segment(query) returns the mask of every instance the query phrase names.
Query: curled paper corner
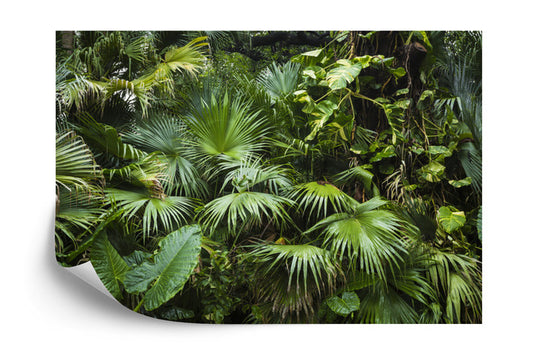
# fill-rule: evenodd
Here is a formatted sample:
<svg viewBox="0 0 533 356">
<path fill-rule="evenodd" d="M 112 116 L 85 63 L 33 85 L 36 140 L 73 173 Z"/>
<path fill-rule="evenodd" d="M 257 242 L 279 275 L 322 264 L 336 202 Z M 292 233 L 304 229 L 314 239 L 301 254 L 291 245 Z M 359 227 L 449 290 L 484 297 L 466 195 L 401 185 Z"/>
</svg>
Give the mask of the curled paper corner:
<svg viewBox="0 0 533 356">
<path fill-rule="evenodd" d="M 116 301 L 116 300 L 109 292 L 103 284 L 90 261 L 81 264 L 76 266 L 68 267 L 64 268 L 73 274 L 105 295 L 110 298 Z"/>
</svg>

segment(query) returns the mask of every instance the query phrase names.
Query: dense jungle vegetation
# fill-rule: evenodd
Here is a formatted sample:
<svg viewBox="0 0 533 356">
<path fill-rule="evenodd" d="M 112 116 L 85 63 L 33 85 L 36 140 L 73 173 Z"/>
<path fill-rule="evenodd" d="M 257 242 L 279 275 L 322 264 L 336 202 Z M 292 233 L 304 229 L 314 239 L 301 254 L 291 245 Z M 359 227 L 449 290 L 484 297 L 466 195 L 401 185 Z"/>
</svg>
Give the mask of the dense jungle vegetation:
<svg viewBox="0 0 533 356">
<path fill-rule="evenodd" d="M 58 31 L 56 40 L 56 213 L 55 240 L 57 261 L 67 267 L 90 261 L 109 292 L 126 307 L 154 318 L 205 323 L 482 323 L 482 137 L 481 36 L 480 32 L 312 31 L 214 32 L 146 31 Z"/>
</svg>

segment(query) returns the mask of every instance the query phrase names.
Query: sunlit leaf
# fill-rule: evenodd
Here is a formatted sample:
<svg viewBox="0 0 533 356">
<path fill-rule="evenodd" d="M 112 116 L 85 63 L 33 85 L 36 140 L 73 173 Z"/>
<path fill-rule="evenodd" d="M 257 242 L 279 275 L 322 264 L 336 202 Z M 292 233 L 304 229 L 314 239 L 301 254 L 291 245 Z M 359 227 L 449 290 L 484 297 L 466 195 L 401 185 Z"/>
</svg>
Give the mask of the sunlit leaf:
<svg viewBox="0 0 533 356">
<path fill-rule="evenodd" d="M 466 219 L 465 215 L 463 211 L 453 211 L 448 207 L 441 207 L 438 212 L 438 220 L 439 222 L 446 232 L 451 233 L 455 231 L 465 225 Z"/>
<path fill-rule="evenodd" d="M 357 77 L 362 69 L 362 64 L 358 62 L 357 63 L 353 63 L 347 60 L 339 60 L 337 62 L 338 66 L 329 71 L 326 76 L 326 80 L 329 86 L 332 90 L 336 90 L 345 88 L 349 84 Z"/>
<path fill-rule="evenodd" d="M 459 180 L 449 180 L 448 183 L 453 186 L 453 187 L 458 188 L 465 186 L 471 185 L 472 181 L 471 177 L 466 177 L 466 178 Z"/>
</svg>

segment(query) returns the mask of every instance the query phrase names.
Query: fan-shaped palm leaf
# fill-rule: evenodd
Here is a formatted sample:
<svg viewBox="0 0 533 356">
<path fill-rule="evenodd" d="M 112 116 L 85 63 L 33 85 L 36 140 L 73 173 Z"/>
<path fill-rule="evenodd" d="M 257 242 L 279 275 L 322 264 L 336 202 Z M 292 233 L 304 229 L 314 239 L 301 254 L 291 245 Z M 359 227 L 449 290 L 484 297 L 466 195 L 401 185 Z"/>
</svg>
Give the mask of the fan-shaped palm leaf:
<svg viewBox="0 0 533 356">
<path fill-rule="evenodd" d="M 334 185 L 328 182 L 321 181 L 317 182 L 310 182 L 295 186 L 293 190 L 288 196 L 290 198 L 298 202 L 303 211 L 303 213 L 308 215 L 310 219 L 315 216 L 319 218 L 328 216 L 328 211 L 332 210 L 337 213 L 348 210 L 358 203 L 355 200 Z"/>
<path fill-rule="evenodd" d="M 222 189 L 230 183 L 239 191 L 251 190 L 255 188 L 259 191 L 263 191 L 267 190 L 276 194 L 291 187 L 290 170 L 284 167 L 276 165 L 267 165 L 262 162 L 260 158 L 256 158 L 249 156 L 240 161 L 229 161 L 221 163 L 221 168 L 229 172 L 226 176 Z"/>
<path fill-rule="evenodd" d="M 382 281 L 378 281 L 373 287 L 369 288 L 366 294 L 358 293 L 361 299 L 360 308 L 358 315 L 359 320 L 364 323 L 381 324 L 416 323 L 419 318 L 416 311 L 395 289 L 388 287 L 386 283 Z"/>
<path fill-rule="evenodd" d="M 184 46 L 180 47 L 172 46 L 166 49 L 161 63 L 160 63 L 148 73 L 141 77 L 136 79 L 136 83 L 142 83 L 145 88 L 158 88 L 172 96 L 174 85 L 174 81 L 172 77 L 174 72 L 185 72 L 195 76 L 205 61 L 205 57 L 202 48 L 208 45 L 205 41 L 206 37 L 200 37 L 193 40 Z"/>
<path fill-rule="evenodd" d="M 265 222 L 265 218 L 268 217 L 277 225 L 291 221 L 290 217 L 285 210 L 285 206 L 289 206 L 293 204 L 291 200 L 283 197 L 266 193 L 258 192 L 243 191 L 243 192 L 228 194 L 213 200 L 206 204 L 199 220 L 213 231 L 216 227 L 220 225 L 225 217 L 228 230 L 233 233 L 236 233 L 238 228 L 243 228 L 243 226 L 255 227 L 260 226 Z"/>
<path fill-rule="evenodd" d="M 116 202 L 117 206 L 123 210 L 125 220 L 136 219 L 142 221 L 143 238 L 145 238 L 151 233 L 158 233 L 161 227 L 167 232 L 171 231 L 187 222 L 196 206 L 195 202 L 191 199 L 185 197 L 173 196 L 167 196 L 159 198 L 151 196 L 149 191 L 145 190 L 137 191 L 129 191 L 112 188 L 104 190 L 111 201 Z"/>
<path fill-rule="evenodd" d="M 159 158 L 167 165 L 163 172 L 168 178 L 163 184 L 168 194 L 178 193 L 179 194 L 183 193 L 188 196 L 202 196 L 206 189 L 206 187 L 196 167 L 191 160 L 187 158 L 187 147 L 186 143 L 188 139 L 185 133 L 186 126 L 176 118 L 160 114 L 155 114 L 148 120 L 144 120 L 135 126 L 134 132 L 131 132 L 124 135 L 125 141 L 130 143 L 146 152 L 160 152 Z"/>
<path fill-rule="evenodd" d="M 374 198 L 367 202 L 357 205 L 353 211 L 334 214 L 318 222 L 308 232 L 321 228 L 325 237 L 324 245 L 331 249 L 334 253 L 347 258 L 353 270 L 357 267 L 355 260 L 359 259 L 359 267 L 369 274 L 377 273 L 381 279 L 386 280 L 386 272 L 388 267 L 398 267 L 402 259 L 401 252 L 405 252 L 405 244 L 400 238 L 401 220 L 389 210 L 373 210 L 386 203 L 380 199 Z"/>
<path fill-rule="evenodd" d="M 55 225 L 56 251 L 60 256 L 76 246 L 81 240 L 84 234 L 89 233 L 103 213 L 102 205 L 103 193 L 99 183 L 103 180 L 102 169 L 96 163 L 91 151 L 81 138 L 71 131 L 67 131 L 56 135 L 56 212 Z"/>
<path fill-rule="evenodd" d="M 95 120 L 88 114 L 79 115 L 80 124 L 75 126 L 76 129 L 80 134 L 93 149 L 97 153 L 104 157 L 98 157 L 110 166 L 116 166 L 122 160 L 138 160 L 147 154 L 131 145 L 124 143 L 116 128 L 100 123 Z"/>
<path fill-rule="evenodd" d="M 99 219 L 105 211 L 102 207 L 103 197 L 99 192 L 78 191 L 78 192 L 69 191 L 65 188 L 58 188 L 58 205 L 56 208 L 56 236 L 57 238 L 59 230 L 74 241 L 77 239 L 71 229 L 77 229 L 82 231 L 89 230 L 92 225 Z"/>
<path fill-rule="evenodd" d="M 268 67 L 258 76 L 257 80 L 267 91 L 273 99 L 284 99 L 295 91 L 297 87 L 299 76 L 300 64 L 293 62 L 286 62 L 283 66 L 279 66 L 274 63 Z"/>
<path fill-rule="evenodd" d="M 200 105 L 191 108 L 191 114 L 187 115 L 184 119 L 196 139 L 197 158 L 200 162 L 213 159 L 223 155 L 238 160 L 249 154 L 254 154 L 264 147 L 264 140 L 267 132 L 264 126 L 264 119 L 260 117 L 258 112 L 250 113 L 248 104 L 243 102 L 239 99 L 231 99 L 226 93 L 222 99 L 212 96 L 210 102 L 203 101 Z"/>
<path fill-rule="evenodd" d="M 256 270 L 256 276 L 259 280 L 256 291 L 258 298 L 264 302 L 272 303 L 272 311 L 281 314 L 281 319 L 285 319 L 288 314 L 296 312 L 298 318 L 302 310 L 307 314 L 312 313 L 312 305 L 316 297 L 331 292 L 336 284 L 338 278 L 342 276 L 342 270 L 329 251 L 312 245 L 280 245 L 276 244 L 266 245 L 255 245 L 249 255 L 253 260 Z"/>
<path fill-rule="evenodd" d="M 73 132 L 64 132 L 66 133 L 56 135 L 56 185 L 60 185 L 69 189 L 96 190 L 94 185 L 103 177 L 101 169 L 96 163 L 92 152 L 82 139 Z"/>
<path fill-rule="evenodd" d="M 462 322 L 479 320 L 481 316 L 481 275 L 477 260 L 461 254 L 456 254 L 436 249 L 431 249 L 430 253 L 432 262 L 428 269 L 428 277 L 435 289 L 443 291 L 446 298 L 446 317 L 448 322 Z"/>
</svg>

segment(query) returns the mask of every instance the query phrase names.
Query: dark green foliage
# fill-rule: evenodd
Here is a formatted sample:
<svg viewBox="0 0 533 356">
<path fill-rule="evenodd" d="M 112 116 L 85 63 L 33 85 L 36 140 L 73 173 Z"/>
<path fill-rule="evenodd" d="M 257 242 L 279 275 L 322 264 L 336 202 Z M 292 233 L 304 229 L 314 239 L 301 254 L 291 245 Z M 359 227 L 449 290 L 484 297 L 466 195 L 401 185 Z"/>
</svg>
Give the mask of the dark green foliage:
<svg viewBox="0 0 533 356">
<path fill-rule="evenodd" d="M 370 32 L 273 31 L 251 32 L 211 31 L 83 31 L 65 33 L 65 41 L 72 36 L 72 48 L 58 48 L 56 75 L 57 138 L 56 143 L 56 254 L 59 262 L 66 266 L 90 261 L 112 295 L 135 311 L 160 319 L 209 323 L 480 323 L 482 319 L 481 270 L 482 242 L 482 137 L 481 34 L 477 32 L 374 31 Z"/>
</svg>

